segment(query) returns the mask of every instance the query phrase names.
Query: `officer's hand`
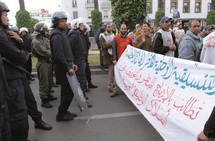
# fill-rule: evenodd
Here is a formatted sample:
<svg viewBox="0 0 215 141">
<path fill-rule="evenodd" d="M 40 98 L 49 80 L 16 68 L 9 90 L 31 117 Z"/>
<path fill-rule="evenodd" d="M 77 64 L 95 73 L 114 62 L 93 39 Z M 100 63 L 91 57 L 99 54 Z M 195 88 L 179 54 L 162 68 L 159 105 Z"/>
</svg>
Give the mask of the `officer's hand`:
<svg viewBox="0 0 215 141">
<path fill-rule="evenodd" d="M 73 65 L 73 70 L 76 72 L 78 69 L 77 65 Z"/>
<path fill-rule="evenodd" d="M 20 42 L 21 38 L 20 37 L 16 32 L 12 31 L 7 31 L 7 34 L 11 37 L 9 38 L 13 38 L 17 41 Z"/>
<path fill-rule="evenodd" d="M 68 72 L 69 75 L 74 75 L 75 73 L 74 69 L 70 69 Z"/>
</svg>

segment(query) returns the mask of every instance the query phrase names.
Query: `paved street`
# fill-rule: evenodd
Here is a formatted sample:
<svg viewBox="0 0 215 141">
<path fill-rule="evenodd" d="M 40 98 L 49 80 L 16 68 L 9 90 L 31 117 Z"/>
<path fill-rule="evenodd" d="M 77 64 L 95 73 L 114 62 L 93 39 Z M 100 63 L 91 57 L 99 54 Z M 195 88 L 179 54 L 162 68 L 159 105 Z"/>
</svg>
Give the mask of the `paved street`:
<svg viewBox="0 0 215 141">
<path fill-rule="evenodd" d="M 43 115 L 43 120 L 48 123 L 50 123 L 54 128 L 50 131 L 46 131 L 34 128 L 33 123 L 30 117 L 29 118 L 30 129 L 29 130 L 29 140 L 46 141 L 163 141 L 163 139 L 151 125 L 129 100 L 123 93 L 113 98 L 110 98 L 110 94 L 107 89 L 107 74 L 98 74 L 96 75 L 92 75 L 92 82 L 97 85 L 98 85 L 98 89 L 91 89 L 91 92 L 88 93 L 89 101 L 94 105 L 90 110 L 90 114 L 92 115 L 91 119 L 86 125 L 85 123 L 88 117 L 85 113 L 81 113 L 77 106 L 76 102 L 74 100 L 72 103 L 69 110 L 78 114 L 78 117 L 72 121 L 66 122 L 57 122 L 55 120 L 60 98 L 60 87 L 54 88 L 54 95 L 58 97 L 58 100 L 50 102 L 55 106 L 49 109 L 40 107 L 40 103 L 41 104 L 38 93 L 38 81 L 37 79 L 31 83 L 31 87 L 38 103 L 38 108 L 42 111 Z"/>
</svg>

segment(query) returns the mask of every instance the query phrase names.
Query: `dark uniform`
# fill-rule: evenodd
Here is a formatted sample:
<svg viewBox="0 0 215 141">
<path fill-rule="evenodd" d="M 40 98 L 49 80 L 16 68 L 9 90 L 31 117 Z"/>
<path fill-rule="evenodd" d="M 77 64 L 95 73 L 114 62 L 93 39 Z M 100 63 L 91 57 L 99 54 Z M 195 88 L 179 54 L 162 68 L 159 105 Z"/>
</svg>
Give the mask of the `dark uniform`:
<svg viewBox="0 0 215 141">
<path fill-rule="evenodd" d="M 22 140 L 26 140 L 28 136 L 28 115 L 27 108 L 25 100 L 25 96 L 24 87 L 22 81 L 23 74 L 19 71 L 13 67 L 7 64 L 5 64 L 5 71 L 7 80 L 12 96 L 12 100 L 10 99 L 6 99 L 8 104 L 9 111 L 10 117 L 11 130 L 12 140 L 17 141 Z M 18 49 L 17 47 L 13 46 L 12 42 L 11 41 L 3 31 L 1 31 L 0 34 L 0 45 L 1 47 L 0 52 L 4 58 L 5 58 L 12 62 L 16 65 L 18 66 L 22 65 L 27 61 L 29 56 L 27 52 Z"/>
<path fill-rule="evenodd" d="M 74 57 L 74 62 L 78 67 L 78 69 L 76 73 L 78 79 L 80 84 L 81 90 L 82 88 L 83 93 L 85 96 L 86 98 L 86 92 L 87 88 L 86 84 L 87 84 L 85 71 L 86 69 L 86 59 L 88 51 L 86 47 L 86 42 L 84 36 L 82 35 L 78 32 L 74 30 L 72 30 L 69 34 L 68 36 L 69 40 L 70 46 L 72 49 Z"/>
<path fill-rule="evenodd" d="M 57 121 L 61 121 L 72 120 L 72 117 L 66 114 L 69 107 L 72 101 L 74 95 L 72 90 L 66 77 L 66 73 L 72 68 L 73 62 L 73 54 L 71 49 L 69 45 L 68 38 L 66 32 L 63 30 L 58 29 L 54 29 L 52 33 L 50 38 L 52 55 L 53 55 L 53 59 L 56 64 L 55 69 L 55 74 L 61 86 L 61 98 L 60 105 L 58 108 Z"/>
<path fill-rule="evenodd" d="M 6 102 L 5 100 L 5 96 L 9 96 L 10 92 L 9 93 L 9 88 L 6 86 L 8 86 L 5 76 L 3 65 L 1 57 L 0 58 L 0 141 L 10 141 L 11 139 L 11 133 L 9 119 L 8 107 Z"/>
</svg>

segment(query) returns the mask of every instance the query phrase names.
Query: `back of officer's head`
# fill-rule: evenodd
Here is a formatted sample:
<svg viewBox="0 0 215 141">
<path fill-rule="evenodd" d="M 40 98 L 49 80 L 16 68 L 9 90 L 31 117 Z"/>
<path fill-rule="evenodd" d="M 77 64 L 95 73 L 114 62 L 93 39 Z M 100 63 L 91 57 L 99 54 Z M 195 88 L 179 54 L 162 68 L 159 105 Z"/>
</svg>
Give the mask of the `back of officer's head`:
<svg viewBox="0 0 215 141">
<path fill-rule="evenodd" d="M 59 20 L 64 19 L 67 21 L 67 16 L 65 11 L 59 11 L 55 12 L 52 16 L 52 23 L 51 28 L 56 28 L 59 22 Z"/>
<path fill-rule="evenodd" d="M 1 26 L 5 29 L 9 28 L 8 27 L 8 25 L 4 23 L 3 24 L 2 17 L 3 12 L 9 12 L 10 11 L 6 4 L 0 1 L 0 26 Z"/>
</svg>

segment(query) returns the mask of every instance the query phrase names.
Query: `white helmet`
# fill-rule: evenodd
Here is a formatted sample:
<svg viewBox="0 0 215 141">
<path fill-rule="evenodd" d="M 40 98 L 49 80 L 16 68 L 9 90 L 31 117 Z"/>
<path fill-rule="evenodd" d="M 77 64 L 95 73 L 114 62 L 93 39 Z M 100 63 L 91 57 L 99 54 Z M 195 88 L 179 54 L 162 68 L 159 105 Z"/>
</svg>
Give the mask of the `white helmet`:
<svg viewBox="0 0 215 141">
<path fill-rule="evenodd" d="M 29 32 L 27 28 L 25 27 L 21 27 L 19 31 L 19 35 L 20 34 L 23 32 L 27 32 L 28 33 Z"/>
<path fill-rule="evenodd" d="M 80 19 L 75 19 L 71 21 L 71 28 L 74 29 L 78 29 L 80 24 L 84 24 L 84 22 Z"/>
<path fill-rule="evenodd" d="M 91 29 L 89 25 L 88 24 L 84 24 L 84 27 L 87 32 L 91 31 Z"/>
</svg>

